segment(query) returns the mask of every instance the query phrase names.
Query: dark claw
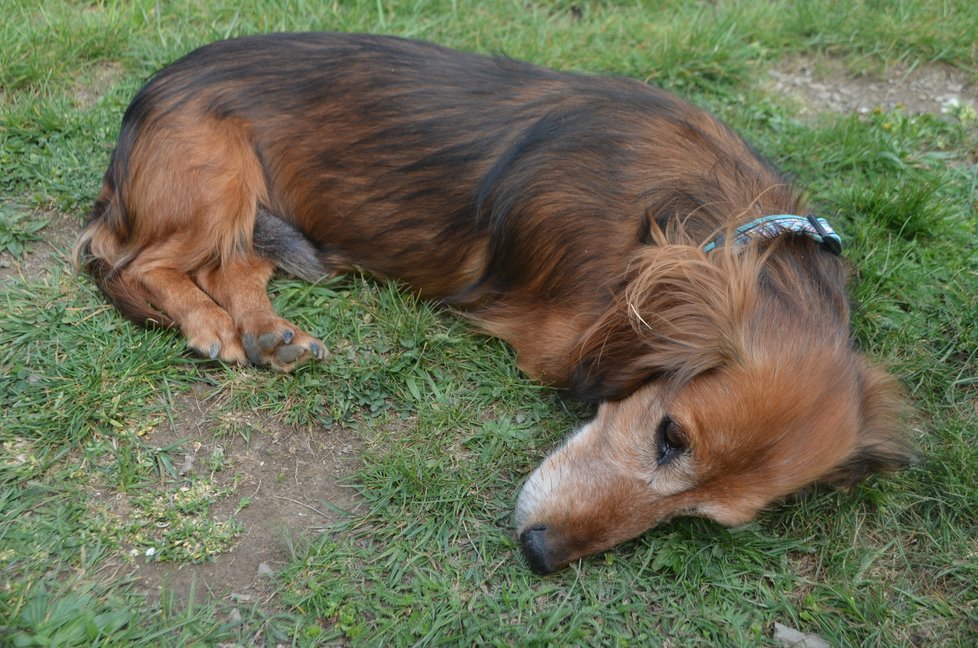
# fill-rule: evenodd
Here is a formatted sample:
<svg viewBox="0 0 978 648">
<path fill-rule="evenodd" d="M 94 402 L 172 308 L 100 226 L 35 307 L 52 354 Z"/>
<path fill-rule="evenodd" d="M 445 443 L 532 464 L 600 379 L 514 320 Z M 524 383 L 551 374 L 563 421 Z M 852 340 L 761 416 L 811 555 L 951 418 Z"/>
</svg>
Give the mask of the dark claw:
<svg viewBox="0 0 978 648">
<path fill-rule="evenodd" d="M 290 344 L 294 337 L 293 331 L 287 329 L 282 332 L 282 339 L 285 344 Z"/>
<path fill-rule="evenodd" d="M 316 343 L 312 343 L 309 348 L 311 353 L 321 360 L 325 358 L 325 354 L 323 349 Z"/>
<path fill-rule="evenodd" d="M 280 362 L 284 364 L 291 364 L 301 357 L 305 352 L 304 348 L 298 345 L 286 345 L 280 347 L 275 354 L 275 358 Z"/>
<path fill-rule="evenodd" d="M 258 336 L 258 345 L 262 351 L 270 351 L 279 345 L 282 339 L 277 333 L 263 333 Z"/>
<path fill-rule="evenodd" d="M 260 349 L 255 339 L 254 335 L 249 333 L 244 335 L 242 338 L 242 344 L 249 360 L 252 364 L 260 366 L 266 364 Z"/>
</svg>

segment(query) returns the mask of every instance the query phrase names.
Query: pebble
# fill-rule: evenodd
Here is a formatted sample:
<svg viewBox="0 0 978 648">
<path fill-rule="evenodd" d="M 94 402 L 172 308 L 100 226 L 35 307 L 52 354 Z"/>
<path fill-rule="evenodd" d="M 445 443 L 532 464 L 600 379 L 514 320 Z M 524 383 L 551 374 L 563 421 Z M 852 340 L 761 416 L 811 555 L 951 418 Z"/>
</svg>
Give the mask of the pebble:
<svg viewBox="0 0 978 648">
<path fill-rule="evenodd" d="M 259 564 L 257 571 L 257 577 L 260 579 L 266 579 L 274 577 L 274 572 L 272 568 L 266 563 L 263 562 Z"/>
<path fill-rule="evenodd" d="M 810 634 L 806 634 L 792 628 L 783 625 L 775 622 L 774 626 L 773 639 L 787 648 L 831 648 L 829 643 L 820 637 Z"/>
</svg>

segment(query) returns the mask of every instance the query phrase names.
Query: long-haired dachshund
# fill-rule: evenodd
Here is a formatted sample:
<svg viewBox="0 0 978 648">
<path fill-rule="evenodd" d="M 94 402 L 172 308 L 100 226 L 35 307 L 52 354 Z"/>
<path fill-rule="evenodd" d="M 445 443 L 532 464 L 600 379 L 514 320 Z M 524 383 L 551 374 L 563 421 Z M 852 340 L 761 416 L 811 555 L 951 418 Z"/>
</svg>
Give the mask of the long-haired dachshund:
<svg viewBox="0 0 978 648">
<path fill-rule="evenodd" d="M 218 42 L 195 51 L 154 75 L 129 105 L 102 189 L 75 253 L 111 301 L 132 320 L 179 328 L 195 352 L 227 362 L 266 365 L 285 371 L 327 353 L 323 344 L 274 312 L 265 288 L 276 267 L 309 281 L 354 268 L 403 281 L 419 294 L 464 312 L 481 330 L 511 343 L 525 372 L 585 400 L 602 402 L 595 419 L 571 435 L 526 481 L 515 508 L 518 531 L 530 567 L 542 574 L 623 541 L 674 515 L 701 515 L 731 526 L 749 521 L 763 506 L 815 482 L 850 485 L 871 472 L 899 467 L 911 452 L 900 431 L 901 396 L 896 381 L 854 352 L 850 339 L 847 264 L 839 255 L 840 239 L 824 219 L 809 217 L 789 181 L 716 118 L 663 91 L 632 80 L 557 72 L 504 58 L 483 57 L 392 37 L 345 34 L 278 34 Z"/>
</svg>

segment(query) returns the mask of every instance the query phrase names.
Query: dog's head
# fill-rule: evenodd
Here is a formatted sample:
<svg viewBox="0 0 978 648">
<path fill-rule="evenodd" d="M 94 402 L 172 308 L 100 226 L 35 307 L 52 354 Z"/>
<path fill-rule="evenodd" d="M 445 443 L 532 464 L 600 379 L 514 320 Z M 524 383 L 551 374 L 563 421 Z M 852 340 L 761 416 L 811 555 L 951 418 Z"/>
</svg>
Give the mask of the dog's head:
<svg viewBox="0 0 978 648">
<path fill-rule="evenodd" d="M 677 515 L 704 516 L 726 525 L 744 524 L 766 505 L 815 482 L 847 486 L 876 471 L 899 467 L 910 458 L 910 449 L 900 433 L 901 398 L 898 383 L 850 348 L 844 269 L 808 242 L 797 241 L 776 246 L 765 253 L 727 249 L 709 257 L 687 246 L 665 246 L 651 250 L 630 281 L 621 306 L 587 335 L 582 357 L 618 371 L 582 382 L 586 387 L 605 389 L 617 379 L 627 384 L 644 373 L 653 377 L 625 398 L 603 402 L 595 419 L 576 432 L 529 477 L 517 500 L 516 523 L 527 559 L 535 572 L 548 573 L 577 558 L 611 547 Z"/>
</svg>

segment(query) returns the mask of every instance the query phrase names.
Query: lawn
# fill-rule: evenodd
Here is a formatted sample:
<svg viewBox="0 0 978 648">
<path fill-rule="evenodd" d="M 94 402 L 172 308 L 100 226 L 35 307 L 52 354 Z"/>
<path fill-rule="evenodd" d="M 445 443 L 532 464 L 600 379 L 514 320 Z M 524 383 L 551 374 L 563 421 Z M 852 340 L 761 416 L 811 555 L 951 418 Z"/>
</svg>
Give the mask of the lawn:
<svg viewBox="0 0 978 648">
<path fill-rule="evenodd" d="M 355 0 L 132 1 L 0 0 L 0 544 L 0 644 L 17 646 L 242 645 L 586 645 L 775 646 L 774 623 L 819 636 L 834 646 L 973 646 L 978 644 L 978 65 L 978 4 L 968 0 L 851 2 L 816 0 L 675 1 Z M 330 346 L 330 359 L 287 375 L 202 361 L 189 354 L 176 334 L 134 327 L 108 306 L 91 282 L 70 268 L 69 249 L 94 199 L 128 101 L 151 72 L 203 43 L 236 35 L 281 30 L 367 31 L 420 38 L 467 50 L 505 55 L 563 69 L 626 75 L 667 87 L 720 115 L 805 187 L 812 203 L 842 234 L 855 267 L 853 332 L 859 347 L 900 377 L 915 411 L 907 423 L 921 460 L 902 473 L 871 478 L 847 493 L 820 488 L 732 530 L 698 519 L 679 519 L 549 577 L 533 576 L 520 555 L 511 525 L 518 486 L 544 455 L 591 410 L 521 376 L 506 345 L 474 334 L 462 321 L 395 286 L 356 276 L 311 286 L 282 276 L 271 285 L 276 309 Z"/>
</svg>

